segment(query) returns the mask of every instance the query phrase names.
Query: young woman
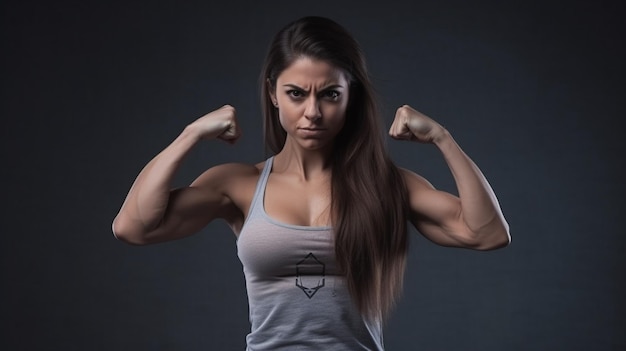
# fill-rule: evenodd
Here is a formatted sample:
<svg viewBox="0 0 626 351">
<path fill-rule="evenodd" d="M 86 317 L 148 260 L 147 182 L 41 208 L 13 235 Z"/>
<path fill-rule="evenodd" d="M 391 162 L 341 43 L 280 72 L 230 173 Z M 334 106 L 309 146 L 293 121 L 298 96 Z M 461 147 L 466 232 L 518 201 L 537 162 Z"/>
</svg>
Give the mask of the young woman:
<svg viewBox="0 0 626 351">
<path fill-rule="evenodd" d="M 223 164 L 206 170 L 190 186 L 172 190 L 170 184 L 184 156 L 202 140 L 221 139 L 233 144 L 240 136 L 234 107 L 224 106 L 189 124 L 175 141 L 148 163 L 138 176 L 112 225 L 116 237 L 131 244 L 141 245 L 182 238 L 198 231 L 216 218 L 226 219 L 237 237 L 238 253 L 244 268 L 250 307 L 251 332 L 247 337 L 248 350 L 382 350 L 382 322 L 401 291 L 407 248 L 407 222 L 411 222 L 421 234 L 439 245 L 486 250 L 506 246 L 510 241 L 508 227 L 492 189 L 477 167 L 460 148 L 446 129 L 428 117 L 406 105 L 399 108 L 389 132 L 392 138 L 435 144 L 441 151 L 456 181 L 459 197 L 434 189 L 424 178 L 394 165 L 385 150 L 378 112 L 362 53 L 357 43 L 346 30 L 331 20 L 318 17 L 306 17 L 289 24 L 276 35 L 269 49 L 261 79 L 266 144 L 275 155 L 257 165 Z"/>
</svg>

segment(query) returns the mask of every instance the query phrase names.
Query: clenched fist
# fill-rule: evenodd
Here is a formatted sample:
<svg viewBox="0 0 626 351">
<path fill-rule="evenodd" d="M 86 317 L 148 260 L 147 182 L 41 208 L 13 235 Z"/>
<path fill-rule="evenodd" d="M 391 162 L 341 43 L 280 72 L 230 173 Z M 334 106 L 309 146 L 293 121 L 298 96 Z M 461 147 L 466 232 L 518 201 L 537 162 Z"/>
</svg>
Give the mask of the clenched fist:
<svg viewBox="0 0 626 351">
<path fill-rule="evenodd" d="M 224 106 L 205 115 L 192 122 L 187 128 L 195 133 L 201 139 L 221 139 L 230 143 L 235 143 L 241 134 L 236 118 L 236 112 L 235 108 L 229 105 L 224 105 Z"/>
<path fill-rule="evenodd" d="M 414 109 L 407 105 L 404 105 L 398 109 L 393 122 L 389 131 L 389 135 L 395 139 L 416 141 L 424 143 L 433 143 L 445 134 L 445 128 L 427 116 Z"/>
</svg>

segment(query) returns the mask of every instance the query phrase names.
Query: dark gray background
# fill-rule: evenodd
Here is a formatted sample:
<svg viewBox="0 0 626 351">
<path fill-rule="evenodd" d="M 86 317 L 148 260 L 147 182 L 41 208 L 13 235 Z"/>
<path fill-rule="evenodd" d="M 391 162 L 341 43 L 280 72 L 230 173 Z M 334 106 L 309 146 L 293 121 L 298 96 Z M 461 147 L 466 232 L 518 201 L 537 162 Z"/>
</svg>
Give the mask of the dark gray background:
<svg viewBox="0 0 626 351">
<path fill-rule="evenodd" d="M 130 247 L 114 239 L 109 226 L 137 172 L 192 120 L 228 102 L 238 108 L 244 138 L 235 146 L 209 141 L 191 152 L 175 184 L 185 185 L 206 168 L 222 162 L 258 162 L 265 157 L 262 144 L 257 79 L 265 49 L 273 33 L 289 21 L 305 15 L 326 15 L 345 25 L 362 44 L 382 101 L 387 126 L 397 105 L 409 104 L 443 123 L 486 174 L 498 196 L 511 228 L 514 243 L 505 249 L 487 253 L 437 247 L 413 232 L 405 293 L 385 332 L 388 350 L 625 350 L 624 265 L 624 146 L 621 123 L 624 116 L 624 14 L 618 1 L 580 2 L 433 1 L 364 3 L 271 1 L 248 4 L 240 1 L 154 2 L 2 2 L 1 6 L 2 68 L 2 219 L 0 226 L 2 288 L 0 349 L 14 350 L 243 350 L 248 326 L 245 287 L 233 236 L 223 223 L 213 223 L 192 238 L 149 247 Z M 432 146 L 389 141 L 396 162 L 425 176 L 437 187 L 454 192 L 454 183 L 438 151 Z"/>
</svg>

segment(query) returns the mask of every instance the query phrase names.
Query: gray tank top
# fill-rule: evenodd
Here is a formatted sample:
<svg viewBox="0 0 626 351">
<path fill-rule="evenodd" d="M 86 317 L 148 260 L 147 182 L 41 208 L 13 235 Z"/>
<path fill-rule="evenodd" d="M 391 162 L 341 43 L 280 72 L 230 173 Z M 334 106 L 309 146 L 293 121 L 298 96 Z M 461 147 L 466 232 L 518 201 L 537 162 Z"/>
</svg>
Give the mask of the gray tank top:
<svg viewBox="0 0 626 351">
<path fill-rule="evenodd" d="M 264 197 L 267 181 L 271 172 L 273 158 L 268 158 L 260 176 L 248 215 L 237 241 L 238 256 L 242 263 L 246 281 L 251 329 L 246 338 L 248 351 L 267 350 L 383 350 L 382 327 L 379 321 L 372 322 L 362 317 L 351 300 L 344 278 L 339 272 L 334 255 L 332 227 L 311 227 L 286 224 L 269 217 L 264 208 Z"/>
</svg>

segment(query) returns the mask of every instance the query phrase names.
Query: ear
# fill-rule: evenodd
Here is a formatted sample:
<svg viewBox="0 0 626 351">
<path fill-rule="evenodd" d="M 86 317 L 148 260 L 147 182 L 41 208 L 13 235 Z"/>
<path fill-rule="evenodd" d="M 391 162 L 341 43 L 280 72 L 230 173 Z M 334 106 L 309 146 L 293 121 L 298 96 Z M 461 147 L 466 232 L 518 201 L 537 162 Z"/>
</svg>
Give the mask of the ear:
<svg viewBox="0 0 626 351">
<path fill-rule="evenodd" d="M 276 90 L 274 85 L 272 83 L 268 77 L 266 80 L 267 88 L 267 90 L 269 94 L 273 105 L 276 106 L 277 106 Z"/>
</svg>

